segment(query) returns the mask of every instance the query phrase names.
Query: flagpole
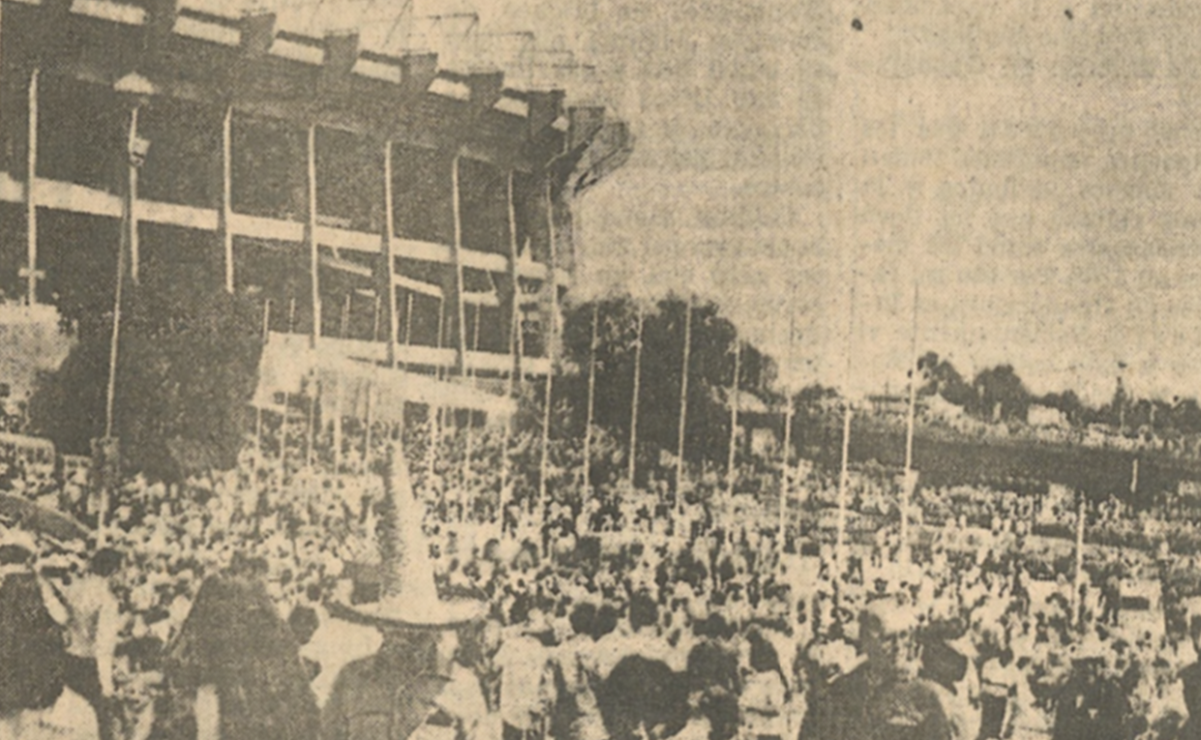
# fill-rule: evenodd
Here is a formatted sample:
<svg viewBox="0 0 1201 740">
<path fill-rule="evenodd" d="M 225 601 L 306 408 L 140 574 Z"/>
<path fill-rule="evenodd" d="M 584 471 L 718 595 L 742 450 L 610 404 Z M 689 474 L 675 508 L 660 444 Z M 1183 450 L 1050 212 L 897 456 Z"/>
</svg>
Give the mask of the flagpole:
<svg viewBox="0 0 1201 740">
<path fill-rule="evenodd" d="M 281 475 L 286 474 L 287 462 L 287 430 L 290 399 L 290 395 L 286 390 L 283 395 L 283 406 L 280 427 L 280 451 Z M 296 302 L 295 297 L 291 296 L 289 303 L 288 330 L 289 335 L 294 332 L 295 324 Z"/>
<path fill-rule="evenodd" d="M 683 343 L 682 362 L 677 451 L 677 463 L 675 481 L 676 503 L 678 512 L 682 517 L 684 509 L 683 483 L 688 384 L 693 299 L 690 295 L 686 305 Z"/>
<path fill-rule="evenodd" d="M 644 321 L 642 306 L 640 302 L 637 305 L 634 367 L 631 409 L 631 418 L 628 457 L 627 461 L 628 471 L 628 478 L 632 488 L 634 484 L 636 469 L 636 456 L 641 367 L 643 325 Z"/>
<path fill-rule="evenodd" d="M 262 435 L 263 415 L 261 405 L 256 403 L 255 436 L 255 465 L 257 470 L 263 456 L 262 443 Z M 261 334 L 261 341 L 265 345 L 268 339 L 271 304 L 270 298 L 265 298 L 263 308 L 263 316 Z"/>
<path fill-rule="evenodd" d="M 1074 608 L 1071 623 L 1076 623 L 1076 614 L 1079 610 L 1080 600 L 1080 591 L 1083 580 L 1083 554 L 1085 527 L 1086 499 L 1082 492 L 1077 491 L 1078 498 L 1075 552 L 1075 573 L 1072 603 Z"/>
<path fill-rule="evenodd" d="M 550 427 L 552 419 L 553 384 L 553 359 L 548 356 L 549 361 L 544 387 L 543 414 L 540 443 L 539 476 L 538 498 L 536 504 L 539 522 L 544 518 L 547 495 L 547 480 L 549 468 L 549 453 Z"/>
<path fill-rule="evenodd" d="M 509 501 L 511 469 L 509 454 L 511 431 L 514 421 L 511 417 L 506 420 L 502 429 L 501 452 L 501 477 L 498 501 L 498 538 L 504 539 L 505 531 L 505 517 Z M 510 384 L 508 398 L 516 404 L 519 395 L 521 378 L 516 369 L 521 368 L 522 340 L 520 321 L 514 320 L 511 324 L 511 347 L 516 356 L 516 360 L 510 367 Z M 519 300 L 515 293 L 514 301 Z"/>
<path fill-rule="evenodd" d="M 598 316 L 599 302 L 593 301 L 591 316 L 591 334 L 589 356 L 588 381 L 586 411 L 586 423 L 583 452 L 583 478 L 582 493 L 585 498 L 590 494 L 591 442 L 594 413 L 596 371 L 596 358 L 598 327 Z"/>
<path fill-rule="evenodd" d="M 846 564 L 844 549 L 845 543 L 846 504 L 848 482 L 848 466 L 852 413 L 852 406 L 850 398 L 850 382 L 853 363 L 853 337 L 855 325 L 855 311 L 856 273 L 852 270 L 849 292 L 848 323 L 846 354 L 846 363 L 843 388 L 845 410 L 838 495 L 838 510 L 836 548 L 835 555 L 840 577 Z"/>
<path fill-rule="evenodd" d="M 733 496 L 736 479 L 736 450 L 738 417 L 740 397 L 740 368 L 742 349 L 741 342 L 736 339 L 734 349 L 733 384 L 729 401 L 730 405 L 730 432 L 728 446 L 727 473 L 727 495 Z"/>
<path fill-rule="evenodd" d="M 473 409 L 467 409 L 467 421 L 464 431 L 464 456 L 462 470 L 463 497 L 473 503 L 471 491 L 469 487 L 471 480 L 471 459 L 473 452 L 473 431 L 474 413 Z M 481 308 L 480 304 L 475 304 L 471 349 L 472 354 L 477 353 L 479 344 Z M 465 363 L 467 372 L 474 382 L 477 375 L 473 363 Z M 462 503 L 460 507 L 460 514 L 464 519 L 466 515 L 466 503 Z"/>
<path fill-rule="evenodd" d="M 316 412 L 319 382 L 315 374 L 310 377 L 312 377 L 312 385 L 310 389 L 310 399 L 306 443 L 306 468 L 312 468 L 314 462 L 315 446 L 315 438 Z"/>
<path fill-rule="evenodd" d="M 837 533 L 835 557 L 839 567 L 839 576 L 846 562 L 844 553 L 846 517 L 846 503 L 848 483 L 848 463 L 852 416 L 853 414 L 849 400 L 845 406 L 842 442 L 840 475 L 838 491 L 838 504 Z"/>
<path fill-rule="evenodd" d="M 779 552 L 783 554 L 786 541 L 787 509 L 790 500 L 791 472 L 790 460 L 793 411 L 793 399 L 790 392 L 786 389 L 780 492 L 779 496 L 777 546 Z M 789 308 L 789 331 L 786 351 L 785 368 L 791 368 L 793 360 L 793 340 L 795 332 L 795 283 L 793 283 L 790 293 Z"/>
<path fill-rule="evenodd" d="M 371 445 L 373 418 L 373 387 L 369 382 L 366 388 L 365 410 L 364 419 L 365 424 L 363 457 L 362 462 L 362 475 L 368 474 L 370 470 L 369 461 L 371 450 Z"/>
<path fill-rule="evenodd" d="M 429 427 L 429 443 L 427 449 L 427 457 L 428 479 L 432 482 L 434 478 L 438 454 L 437 448 L 441 437 L 441 420 L 442 409 L 432 401 L 428 405 Z M 438 299 L 438 319 L 437 326 L 436 349 L 442 349 L 443 331 L 443 326 L 445 319 L 445 302 L 444 297 L 440 295 Z M 440 358 L 435 377 L 440 381 L 443 372 Z"/>
<path fill-rule="evenodd" d="M 911 480 L 913 473 L 913 453 L 916 411 L 916 400 L 919 365 L 917 354 L 918 319 L 919 313 L 919 284 L 915 281 L 914 285 L 911 342 L 911 353 L 912 363 L 909 380 L 906 450 L 904 476 L 899 504 L 900 514 L 899 548 L 897 556 L 899 562 L 909 562 L 909 509 L 913 486 Z"/>
<path fill-rule="evenodd" d="M 342 442 L 342 428 L 341 397 L 343 389 L 340 384 L 336 391 L 336 395 L 333 403 L 334 409 L 331 420 L 333 451 L 334 474 L 339 475 L 341 468 Z M 344 303 L 340 326 L 341 339 L 347 339 L 349 332 L 349 317 L 351 305 L 351 293 L 347 292 Z"/>
</svg>

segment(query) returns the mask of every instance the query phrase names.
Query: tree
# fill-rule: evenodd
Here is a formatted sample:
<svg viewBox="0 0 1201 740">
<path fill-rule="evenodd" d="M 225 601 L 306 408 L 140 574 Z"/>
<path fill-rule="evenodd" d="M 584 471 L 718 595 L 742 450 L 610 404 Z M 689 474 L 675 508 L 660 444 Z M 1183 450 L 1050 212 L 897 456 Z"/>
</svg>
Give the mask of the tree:
<svg viewBox="0 0 1201 740">
<path fill-rule="evenodd" d="M 917 393 L 922 396 L 938 395 L 948 402 L 964 408 L 973 402 L 974 392 L 951 362 L 932 351 L 928 351 L 918 359 L 917 367 L 922 381 Z"/>
<path fill-rule="evenodd" d="M 1039 404 L 1060 411 L 1068 422 L 1074 426 L 1081 426 L 1085 424 L 1090 412 L 1088 406 L 1082 401 L 1074 390 L 1069 389 L 1059 393 L 1054 392 L 1046 394 L 1037 400 Z"/>
<path fill-rule="evenodd" d="M 1170 423 L 1177 431 L 1183 434 L 1196 434 L 1201 433 L 1201 408 L 1196 399 L 1191 397 L 1177 400 L 1169 412 Z"/>
<path fill-rule="evenodd" d="M 616 439 L 629 439 L 638 307 L 628 295 L 617 295 L 569 307 L 566 312 L 563 335 L 564 362 L 577 371 L 555 382 L 572 410 L 572 427 L 577 434 L 583 432 L 594 306 L 597 318 L 594 423 L 610 432 Z M 714 302 L 699 302 L 692 306 L 686 445 L 685 454 L 691 460 L 725 463 L 729 440 L 729 410 L 723 394 L 732 384 L 737 329 Z M 688 301 L 672 295 L 643 310 L 643 322 L 639 404 L 639 447 L 656 460 L 658 450 L 677 450 L 684 329 Z M 752 344 L 743 341 L 739 389 L 762 396 L 776 375 L 775 361 Z"/>
<path fill-rule="evenodd" d="M 1023 382 L 1016 373 L 1012 365 L 1003 364 L 978 372 L 972 384 L 975 395 L 974 408 L 968 409 L 984 420 L 998 421 L 1025 420 L 1028 407 L 1030 403 L 1030 395 Z"/>
<path fill-rule="evenodd" d="M 159 479 L 174 480 L 194 471 L 232 467 L 242 445 L 261 352 L 258 303 L 249 297 L 231 295 L 203 287 L 149 282 L 129 287 L 123 308 L 114 409 L 114 433 L 121 441 L 124 468 Z M 43 375 L 30 401 L 30 417 L 35 432 L 50 437 L 64 452 L 87 453 L 91 439 L 103 435 L 112 313 L 89 316 L 79 324 L 79 341 L 57 372 Z"/>
</svg>

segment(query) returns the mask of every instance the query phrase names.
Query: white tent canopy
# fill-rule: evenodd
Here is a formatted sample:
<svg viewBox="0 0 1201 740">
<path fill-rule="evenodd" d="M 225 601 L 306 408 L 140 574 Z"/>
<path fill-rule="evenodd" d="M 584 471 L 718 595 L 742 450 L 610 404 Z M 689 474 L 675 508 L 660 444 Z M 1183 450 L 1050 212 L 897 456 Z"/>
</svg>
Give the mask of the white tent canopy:
<svg viewBox="0 0 1201 740">
<path fill-rule="evenodd" d="M 333 408 L 338 408 L 342 416 L 367 418 L 370 405 L 370 417 L 382 421 L 403 421 L 405 402 L 447 408 L 471 409 L 485 412 L 489 417 L 506 418 L 512 413 L 514 404 L 510 399 L 455 380 L 438 380 L 431 376 L 390 368 L 340 355 L 332 344 L 323 345 L 317 350 L 312 348 L 306 335 L 272 333 L 263 349 L 259 370 L 259 379 L 253 403 L 260 408 L 274 408 L 276 394 L 316 394 Z"/>
</svg>

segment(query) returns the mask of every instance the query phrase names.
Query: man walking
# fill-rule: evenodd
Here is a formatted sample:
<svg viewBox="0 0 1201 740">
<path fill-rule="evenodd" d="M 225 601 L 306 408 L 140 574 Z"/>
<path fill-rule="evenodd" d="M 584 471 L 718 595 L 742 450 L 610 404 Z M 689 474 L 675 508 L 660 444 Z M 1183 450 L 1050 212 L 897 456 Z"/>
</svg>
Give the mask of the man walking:
<svg viewBox="0 0 1201 740">
<path fill-rule="evenodd" d="M 114 694 L 113 677 L 113 661 L 122 622 L 118 601 L 111 589 L 110 579 L 120 569 L 123 558 L 117 550 L 103 547 L 92 556 L 87 573 L 63 589 L 61 595 L 67 616 L 65 627 L 66 651 L 64 676 L 65 684 L 88 702 L 96 714 L 100 740 L 110 740 L 114 737 L 113 728 L 112 698 Z"/>
</svg>

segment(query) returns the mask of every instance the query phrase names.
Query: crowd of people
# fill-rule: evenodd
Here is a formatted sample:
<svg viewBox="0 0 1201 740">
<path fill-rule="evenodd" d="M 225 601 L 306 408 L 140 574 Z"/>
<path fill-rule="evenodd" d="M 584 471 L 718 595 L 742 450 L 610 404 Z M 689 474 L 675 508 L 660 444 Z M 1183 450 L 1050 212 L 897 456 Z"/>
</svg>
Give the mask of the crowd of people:
<svg viewBox="0 0 1201 740">
<path fill-rule="evenodd" d="M 90 540 L 58 537 L 9 521 L 0 534 L 0 660 L 0 729 L 14 737 L 59 736 L 133 738 L 405 737 L 428 723 L 461 738 L 823 738 L 1194 737 L 1201 710 L 1200 627 L 1167 577 L 1164 553 L 1108 547 L 1083 572 L 1033 546 L 1035 522 L 1075 525 L 1074 505 L 983 488 L 918 488 L 910 507 L 911 543 L 899 542 L 896 483 L 872 471 L 855 471 L 846 500 L 851 514 L 872 523 L 839 547 L 820 514 L 837 506 L 837 480 L 817 469 L 798 479 L 783 538 L 769 501 L 729 501 L 721 476 L 700 473 L 677 501 L 666 469 L 633 486 L 618 475 L 588 481 L 572 466 L 578 443 L 558 448 L 547 466 L 552 481 L 540 490 L 536 439 L 493 429 L 446 435 L 434 451 L 425 425 L 396 430 L 380 425 L 334 454 L 330 436 L 293 431 L 282 454 L 250 444 L 236 468 L 169 486 L 134 477 L 111 495 L 109 524 Z M 455 641 L 420 639 L 387 620 L 356 619 L 356 610 L 388 601 L 390 496 L 383 464 L 391 449 L 404 449 L 439 593 L 480 603 L 478 617 L 442 625 Z M 412 728 L 395 717 L 376 727 L 347 684 L 400 681 L 397 667 L 418 653 L 445 682 L 420 683 L 431 708 Z M 96 514 L 82 478 L 32 487 L 15 475 L 4 485 L 11 492 L 86 519 Z M 1131 511 L 1113 501 L 1090 504 L 1090 528 L 1101 530 L 1137 526 L 1159 539 L 1190 522 Z M 1140 611 L 1124 608 L 1133 580 L 1160 586 Z M 91 728 L 63 729 L 80 716 L 91 718 Z"/>
</svg>

